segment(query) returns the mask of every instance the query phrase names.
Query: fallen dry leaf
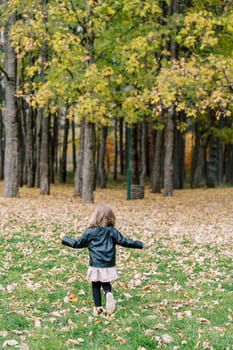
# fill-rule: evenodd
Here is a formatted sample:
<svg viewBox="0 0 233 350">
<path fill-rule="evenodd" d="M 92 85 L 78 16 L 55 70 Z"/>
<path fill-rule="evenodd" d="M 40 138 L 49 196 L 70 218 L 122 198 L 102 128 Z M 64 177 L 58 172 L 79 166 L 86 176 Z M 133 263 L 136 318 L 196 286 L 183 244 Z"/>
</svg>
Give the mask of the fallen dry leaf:
<svg viewBox="0 0 233 350">
<path fill-rule="evenodd" d="M 210 321 L 208 319 L 204 318 L 198 318 L 198 320 L 197 318 L 198 322 L 203 323 L 210 323 Z"/>
<path fill-rule="evenodd" d="M 76 339 L 68 339 L 66 342 L 67 344 L 72 345 L 77 345 L 82 343 L 86 341 L 82 338 L 78 338 Z"/>
<path fill-rule="evenodd" d="M 19 344 L 18 341 L 14 340 L 6 340 L 3 344 L 2 346 L 3 348 L 7 346 L 15 346 Z"/>
<path fill-rule="evenodd" d="M 66 303 L 70 303 L 68 302 L 73 303 L 74 303 L 78 301 L 77 295 L 73 294 L 75 293 L 67 292 L 69 293 L 65 296 L 64 301 Z"/>
<path fill-rule="evenodd" d="M 160 323 L 159 323 L 157 324 L 156 324 L 154 328 L 157 329 L 161 329 L 162 330 L 166 329 L 165 325 Z"/>
<path fill-rule="evenodd" d="M 163 334 L 161 337 L 163 343 L 167 344 L 168 343 L 172 343 L 174 341 L 172 336 L 171 336 L 167 334 Z"/>
<path fill-rule="evenodd" d="M 13 293 L 18 287 L 18 283 L 13 283 L 8 285 L 7 286 L 7 292 L 9 293 Z"/>
<path fill-rule="evenodd" d="M 132 298 L 132 295 L 128 293 L 123 293 L 124 296 L 128 299 Z"/>
<path fill-rule="evenodd" d="M 41 327 L 41 319 L 39 318 L 34 318 L 34 325 L 36 329 L 42 328 Z"/>
<path fill-rule="evenodd" d="M 68 321 L 69 328 L 72 330 L 77 328 L 77 324 L 75 323 L 70 319 Z"/>
<path fill-rule="evenodd" d="M 0 336 L 4 338 L 5 337 L 9 334 L 8 333 L 7 331 L 0 331 Z"/>
<path fill-rule="evenodd" d="M 118 341 L 119 343 L 123 345 L 124 344 L 126 344 L 126 340 L 122 337 L 115 333 L 114 334 L 113 332 L 112 337 Z"/>
</svg>

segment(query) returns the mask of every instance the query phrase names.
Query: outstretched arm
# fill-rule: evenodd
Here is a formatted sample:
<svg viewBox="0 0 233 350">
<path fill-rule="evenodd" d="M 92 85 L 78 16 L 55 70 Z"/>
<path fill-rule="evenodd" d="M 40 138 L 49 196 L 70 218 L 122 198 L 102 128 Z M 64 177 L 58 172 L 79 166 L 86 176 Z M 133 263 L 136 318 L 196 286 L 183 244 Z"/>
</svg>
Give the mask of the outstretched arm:
<svg viewBox="0 0 233 350">
<path fill-rule="evenodd" d="M 72 248 L 81 248 L 88 247 L 88 241 L 86 232 L 85 232 L 77 239 L 73 239 L 67 236 L 65 236 L 61 235 L 61 243 L 64 245 L 68 246 Z"/>
<path fill-rule="evenodd" d="M 140 249 L 144 248 L 143 247 L 143 242 L 138 240 L 133 240 L 129 238 L 124 237 L 116 228 L 114 231 L 114 237 L 115 243 L 116 243 L 124 247 Z"/>
<path fill-rule="evenodd" d="M 62 244 L 70 247 L 74 248 L 75 242 L 76 241 L 67 236 L 64 236 L 62 239 Z"/>
</svg>

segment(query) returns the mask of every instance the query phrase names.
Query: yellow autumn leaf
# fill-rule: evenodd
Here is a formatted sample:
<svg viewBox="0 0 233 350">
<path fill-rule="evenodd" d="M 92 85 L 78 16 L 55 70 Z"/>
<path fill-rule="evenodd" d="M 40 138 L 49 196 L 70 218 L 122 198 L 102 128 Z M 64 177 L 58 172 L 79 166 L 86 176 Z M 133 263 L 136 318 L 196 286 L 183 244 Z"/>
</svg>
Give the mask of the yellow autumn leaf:
<svg viewBox="0 0 233 350">
<path fill-rule="evenodd" d="M 71 302 L 69 303 L 74 303 L 78 301 L 78 299 L 77 295 L 73 294 L 75 293 L 68 292 L 64 299 L 64 302 L 68 303 Z"/>
</svg>

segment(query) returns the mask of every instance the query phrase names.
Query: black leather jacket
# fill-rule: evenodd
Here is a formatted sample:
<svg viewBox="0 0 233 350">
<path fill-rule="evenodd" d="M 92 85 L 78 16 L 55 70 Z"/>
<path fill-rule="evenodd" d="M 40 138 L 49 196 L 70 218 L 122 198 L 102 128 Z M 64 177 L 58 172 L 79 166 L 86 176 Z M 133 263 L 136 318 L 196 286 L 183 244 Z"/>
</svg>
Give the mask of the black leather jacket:
<svg viewBox="0 0 233 350">
<path fill-rule="evenodd" d="M 74 248 L 82 248 L 87 247 L 89 251 L 89 256 L 90 260 L 89 262 L 90 266 L 97 267 L 111 267 L 115 266 L 116 260 L 116 244 L 124 247 L 142 249 L 144 244 L 140 241 L 130 239 L 123 237 L 121 233 L 114 227 L 109 226 L 107 227 L 96 227 L 88 228 L 79 238 L 75 240 L 70 238 L 66 236 L 62 239 L 62 244 Z"/>
</svg>

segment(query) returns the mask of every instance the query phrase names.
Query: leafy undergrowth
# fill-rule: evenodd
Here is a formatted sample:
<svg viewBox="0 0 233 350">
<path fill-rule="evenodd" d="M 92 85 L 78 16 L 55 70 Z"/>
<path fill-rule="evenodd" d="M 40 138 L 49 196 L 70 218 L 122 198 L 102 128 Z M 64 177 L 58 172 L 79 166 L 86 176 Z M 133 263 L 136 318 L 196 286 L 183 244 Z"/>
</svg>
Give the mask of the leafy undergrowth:
<svg viewBox="0 0 233 350">
<path fill-rule="evenodd" d="M 233 219 L 233 189 L 197 190 L 175 191 L 173 198 L 165 198 L 161 195 L 151 193 L 147 190 L 144 200 L 125 201 L 125 190 L 108 189 L 95 192 L 95 205 L 82 205 L 79 199 L 74 199 L 72 195 L 73 187 L 58 187 L 53 187 L 51 196 L 40 197 L 36 189 L 22 189 L 20 199 L 12 199 L 0 198 L 1 229 L 0 302 L 0 346 L 4 349 L 37 350 L 112 349 L 142 350 L 157 349 L 201 349 L 228 350 L 233 349 Z M 117 306 L 116 312 L 110 318 L 93 317 L 90 283 L 85 280 L 88 261 L 87 250 L 73 250 L 60 245 L 61 232 L 76 238 L 86 228 L 90 214 L 97 203 L 106 202 L 112 206 L 116 214 L 118 228 L 126 236 L 145 241 L 145 250 L 132 250 L 118 247 L 117 267 L 121 277 L 113 285 Z"/>
</svg>

